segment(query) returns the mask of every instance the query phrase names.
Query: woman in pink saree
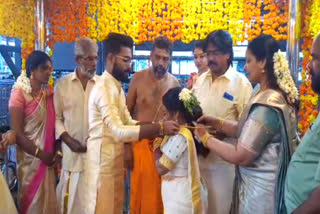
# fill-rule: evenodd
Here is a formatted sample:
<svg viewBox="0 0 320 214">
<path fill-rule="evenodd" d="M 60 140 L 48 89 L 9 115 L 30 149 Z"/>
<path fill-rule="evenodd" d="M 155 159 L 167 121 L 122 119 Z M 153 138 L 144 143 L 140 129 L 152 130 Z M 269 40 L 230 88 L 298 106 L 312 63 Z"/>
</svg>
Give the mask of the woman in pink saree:
<svg viewBox="0 0 320 214">
<path fill-rule="evenodd" d="M 17 152 L 18 168 L 19 190 L 18 202 L 21 214 L 59 214 L 58 205 L 55 192 L 56 184 L 55 169 L 51 167 L 61 158 L 61 153 L 55 153 L 55 140 L 54 131 L 55 117 L 52 91 L 42 88 L 42 85 L 47 84 L 52 70 L 52 62 L 48 55 L 40 51 L 34 51 L 28 56 L 26 64 L 27 71 L 22 71 L 13 88 L 9 103 L 12 129 L 17 133 Z"/>
</svg>

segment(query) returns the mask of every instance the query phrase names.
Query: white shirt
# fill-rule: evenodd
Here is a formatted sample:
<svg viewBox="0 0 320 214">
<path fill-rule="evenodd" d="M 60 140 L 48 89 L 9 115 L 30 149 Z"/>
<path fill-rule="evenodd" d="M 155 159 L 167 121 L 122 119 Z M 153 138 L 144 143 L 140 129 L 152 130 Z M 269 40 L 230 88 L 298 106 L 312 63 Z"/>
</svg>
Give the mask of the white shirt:
<svg viewBox="0 0 320 214">
<path fill-rule="evenodd" d="M 99 76 L 95 76 L 87 82 L 86 89 L 84 89 L 79 79 L 76 74 L 76 70 L 74 72 L 59 79 L 55 87 L 54 96 L 54 101 L 56 117 L 56 139 L 60 138 L 61 134 L 66 131 L 72 137 L 77 140 L 84 145 L 86 144 L 86 140 L 88 136 L 88 101 L 90 93 L 98 77 Z M 78 153 L 73 152 L 65 143 L 62 143 L 62 153 L 63 151 L 62 168 L 65 170 L 73 172 L 78 172 L 83 170 L 84 166 L 83 160 L 85 156 L 84 154 Z"/>
<path fill-rule="evenodd" d="M 212 81 L 211 71 L 208 71 L 202 74 L 197 80 L 192 90 L 195 95 L 199 101 L 205 115 L 206 114 L 213 115 L 223 119 L 234 120 L 239 120 L 242 113 L 250 97 L 252 92 L 252 88 L 251 84 L 245 76 L 239 72 L 237 72 L 231 65 L 226 72 Z M 207 158 L 200 157 L 200 168 L 210 169 L 214 168 L 213 164 L 216 160 L 223 161 L 219 158 L 211 152 L 210 152 Z"/>
</svg>

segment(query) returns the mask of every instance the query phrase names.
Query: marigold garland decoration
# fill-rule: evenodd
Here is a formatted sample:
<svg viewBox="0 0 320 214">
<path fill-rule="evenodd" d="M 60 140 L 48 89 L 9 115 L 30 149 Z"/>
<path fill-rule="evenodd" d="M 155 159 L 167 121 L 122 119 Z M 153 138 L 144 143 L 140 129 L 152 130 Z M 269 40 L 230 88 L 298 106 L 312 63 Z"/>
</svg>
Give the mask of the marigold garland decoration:
<svg viewBox="0 0 320 214">
<path fill-rule="evenodd" d="M 263 33 L 264 34 L 272 35 L 276 40 L 286 40 L 287 38 L 287 34 L 288 12 L 288 1 L 284 1 L 284 0 L 280 1 L 268 0 L 264 0 L 263 2 L 265 6 L 264 5 L 264 10 L 269 12 L 263 16 L 264 18 L 264 22 L 262 27 Z"/>
<path fill-rule="evenodd" d="M 181 30 L 183 14 L 184 9 L 182 0 L 174 0 L 176 1 L 168 0 L 161 0 L 155 1 L 143 0 L 145 1 L 140 1 L 141 7 L 138 13 L 138 37 L 137 42 L 140 43 L 146 41 L 152 41 L 158 36 L 162 35 L 167 36 L 169 40 L 174 41 L 180 40 L 182 32 Z"/>
<path fill-rule="evenodd" d="M 257 37 L 261 34 L 261 26 L 262 22 L 261 17 L 261 7 L 262 5 L 261 0 L 245 0 L 243 1 L 244 15 L 243 20 L 242 41 L 246 40 L 250 41 Z"/>
<path fill-rule="evenodd" d="M 319 96 L 312 90 L 311 83 L 311 77 L 307 67 L 311 57 L 310 54 L 313 39 L 316 35 L 317 30 L 319 30 L 320 22 L 320 15 L 317 16 L 316 14 L 320 14 L 319 0 L 303 0 L 302 3 L 302 20 L 304 20 L 302 24 L 302 30 L 301 34 L 302 38 L 301 43 L 301 47 L 303 55 L 301 77 L 302 75 L 302 83 L 300 87 L 300 110 L 298 114 L 299 118 L 298 129 L 299 127 L 299 132 L 303 135 L 309 128 L 310 124 L 314 122 L 318 114 L 318 102 Z"/>
<path fill-rule="evenodd" d="M 87 0 L 67 0 L 69 1 L 61 0 L 46 0 L 44 6 L 45 4 L 45 13 L 46 19 L 48 23 L 48 28 L 49 32 L 47 36 L 47 44 L 50 49 L 53 49 L 53 45 L 57 42 L 68 42 L 76 41 L 78 37 L 83 37 L 87 35 L 87 19 L 85 18 L 87 15 Z"/>
<path fill-rule="evenodd" d="M 35 35 L 33 30 L 35 21 L 34 18 L 34 12 L 35 4 L 34 0 L 8 0 L 6 1 L 2 0 L 0 6 L 0 34 L 9 37 L 13 37 L 20 38 L 22 42 L 21 44 L 22 52 L 22 69 L 25 69 L 25 61 L 28 55 L 34 50 L 35 40 Z"/>
</svg>

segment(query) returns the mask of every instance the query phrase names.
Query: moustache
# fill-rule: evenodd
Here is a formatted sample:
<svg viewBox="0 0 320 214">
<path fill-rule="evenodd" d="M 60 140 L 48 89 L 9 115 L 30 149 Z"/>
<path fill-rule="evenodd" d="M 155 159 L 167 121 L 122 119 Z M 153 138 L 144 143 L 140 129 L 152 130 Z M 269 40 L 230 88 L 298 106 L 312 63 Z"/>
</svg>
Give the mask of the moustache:
<svg viewBox="0 0 320 214">
<path fill-rule="evenodd" d="M 209 66 L 217 65 L 217 63 L 212 61 L 209 61 L 208 63 L 208 67 Z"/>
<path fill-rule="evenodd" d="M 163 66 L 159 65 L 160 66 L 156 66 L 155 69 L 156 72 L 165 72 L 166 70 Z"/>
</svg>

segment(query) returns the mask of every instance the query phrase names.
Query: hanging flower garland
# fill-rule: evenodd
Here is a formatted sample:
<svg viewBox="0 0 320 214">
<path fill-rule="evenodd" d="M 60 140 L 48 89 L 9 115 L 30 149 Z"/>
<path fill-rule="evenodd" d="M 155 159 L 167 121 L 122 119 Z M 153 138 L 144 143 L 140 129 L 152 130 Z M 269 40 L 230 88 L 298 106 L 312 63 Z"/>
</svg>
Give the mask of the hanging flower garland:
<svg viewBox="0 0 320 214">
<path fill-rule="evenodd" d="M 301 134 L 304 134 L 308 129 L 311 123 L 314 122 L 318 114 L 318 102 L 319 96 L 312 90 L 311 83 L 311 77 L 309 72 L 307 66 L 310 61 L 311 57 L 310 55 L 312 44 L 313 39 L 316 34 L 313 27 L 314 24 L 320 25 L 320 18 L 313 14 L 320 14 L 320 8 L 317 0 L 307 1 L 309 0 L 303 0 L 302 3 L 302 20 L 304 20 L 302 24 L 302 35 L 301 47 L 303 55 L 301 77 L 302 75 L 302 83 L 300 87 L 300 110 L 298 114 L 299 118 L 298 128 Z"/>
<path fill-rule="evenodd" d="M 35 40 L 34 29 L 34 25 L 35 21 L 34 18 L 34 14 L 35 2 L 32 0 L 11 0 L 9 1 L 2 1 L 0 5 L 0 34 L 5 36 L 10 37 L 20 38 L 22 42 L 21 44 L 22 52 L 22 69 L 25 69 L 25 61 L 27 57 L 34 49 Z"/>
<path fill-rule="evenodd" d="M 261 0 L 245 0 L 244 2 L 243 0 L 244 16 L 244 20 L 242 34 L 242 41 L 246 40 L 250 41 L 257 37 L 261 34 L 261 22 L 262 24 L 261 17 L 261 7 L 262 5 Z"/>
<path fill-rule="evenodd" d="M 206 0 L 186 0 L 183 5 L 184 5 L 183 25 L 182 34 L 182 42 L 188 43 L 194 40 L 203 39 L 212 31 L 221 29 L 229 31 L 232 36 L 234 43 L 241 40 L 242 23 L 241 21 L 243 18 L 243 3 L 240 1 L 230 1 L 218 0 L 214 1 Z"/>
<path fill-rule="evenodd" d="M 205 35 L 202 33 L 206 30 L 204 29 L 203 28 L 200 34 L 200 29 L 201 20 L 199 17 L 201 13 L 202 15 L 202 8 L 201 1 L 199 0 L 185 0 L 183 5 L 184 5 L 183 23 L 182 28 L 182 36 L 181 40 L 185 43 L 189 43 L 193 40 L 203 39 L 198 35 Z M 206 2 L 204 0 L 203 5 L 206 5 Z"/>
<path fill-rule="evenodd" d="M 243 7 L 243 3 L 240 1 L 229 1 L 229 6 L 225 8 L 228 8 L 225 13 L 225 19 L 229 20 L 228 21 L 228 32 L 232 35 L 233 43 L 235 44 L 239 41 L 241 41 L 241 37 L 243 24 L 241 21 L 243 18 L 244 14 Z"/>
<path fill-rule="evenodd" d="M 178 0 L 174 1 L 167 0 L 151 1 L 145 0 L 138 3 L 141 5 L 140 9 L 138 13 L 138 35 L 137 42 L 140 43 L 146 41 L 150 41 L 154 40 L 158 36 L 163 35 L 168 37 L 171 41 L 175 41 L 181 39 L 182 29 L 181 30 L 183 14 L 184 8 L 183 10 L 182 0 Z"/>
<path fill-rule="evenodd" d="M 98 4 L 98 0 L 88 0 L 87 13 L 87 18 L 88 32 L 87 36 L 95 41 L 97 41 L 98 34 L 97 29 L 97 16 Z"/>
<path fill-rule="evenodd" d="M 45 0 L 45 11 L 46 19 L 48 23 L 48 27 L 49 33 L 47 36 L 47 46 L 53 49 L 53 45 L 57 42 L 67 42 L 67 43 L 78 40 L 77 38 L 86 36 L 88 27 L 87 26 L 87 18 L 83 18 L 87 16 L 87 0 L 71 0 L 67 1 L 63 0 L 54 0 L 56 1 L 49 0 Z"/>
<path fill-rule="evenodd" d="M 263 16 L 264 18 L 262 29 L 264 34 L 272 35 L 276 40 L 286 40 L 287 38 L 287 34 L 288 12 L 288 2 L 287 0 L 277 1 L 278 2 L 271 0 L 264 0 L 264 11 L 268 11 L 268 13 L 267 13 Z"/>
</svg>

